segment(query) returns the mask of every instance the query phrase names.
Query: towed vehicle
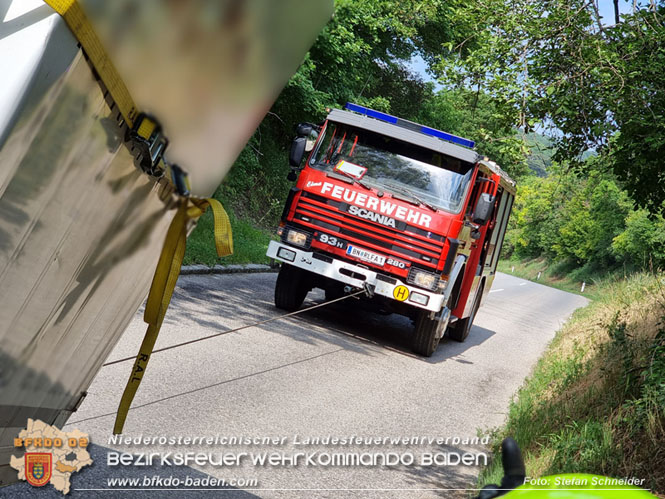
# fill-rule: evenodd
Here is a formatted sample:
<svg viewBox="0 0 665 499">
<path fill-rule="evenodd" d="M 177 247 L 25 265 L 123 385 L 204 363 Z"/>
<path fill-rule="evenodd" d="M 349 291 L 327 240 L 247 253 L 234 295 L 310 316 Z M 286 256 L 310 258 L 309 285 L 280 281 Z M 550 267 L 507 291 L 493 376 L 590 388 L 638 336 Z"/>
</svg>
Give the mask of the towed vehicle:
<svg viewBox="0 0 665 499">
<path fill-rule="evenodd" d="M 325 289 L 326 299 L 334 299 L 353 290 L 364 289 L 375 305 L 383 311 L 405 315 L 414 320 L 413 351 L 424 356 L 432 356 L 444 334 L 455 341 L 464 341 L 468 335 L 479 307 L 492 286 L 517 185 L 498 165 L 475 152 L 473 141 L 348 102 L 345 109 L 332 109 L 322 125 L 300 124 L 291 149 L 289 178 L 297 181 L 286 200 L 278 233 L 280 240 L 270 242 L 267 255 L 282 263 L 275 289 L 275 305 L 289 312 L 298 309 L 309 291 L 314 288 Z"/>
<path fill-rule="evenodd" d="M 264 2 L 141 2 L 134 0 L 46 0 L 0 0 L 0 291 L 0 486 L 17 481 L 17 471 L 9 466 L 15 440 L 30 418 L 61 428 L 82 402 L 89 386 L 148 293 L 167 232 L 182 204 L 210 197 L 333 11 L 333 0 Z M 120 94 L 160 118 L 121 112 Z M 114 66 L 122 82 L 105 80 L 102 72 Z M 77 13 L 73 29 L 65 16 Z M 189 218 L 186 230 L 192 230 L 195 220 Z"/>
</svg>

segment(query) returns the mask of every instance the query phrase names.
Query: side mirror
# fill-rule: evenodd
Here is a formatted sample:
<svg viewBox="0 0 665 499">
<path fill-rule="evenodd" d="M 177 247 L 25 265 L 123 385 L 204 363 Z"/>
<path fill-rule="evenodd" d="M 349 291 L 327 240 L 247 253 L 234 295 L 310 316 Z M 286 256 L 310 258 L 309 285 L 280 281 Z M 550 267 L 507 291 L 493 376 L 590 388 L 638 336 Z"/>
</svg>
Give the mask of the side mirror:
<svg viewBox="0 0 665 499">
<path fill-rule="evenodd" d="M 299 167 L 304 155 L 307 141 L 307 137 L 296 137 L 293 141 L 291 147 L 289 157 L 289 162 L 292 167 L 297 168 Z"/>
<path fill-rule="evenodd" d="M 296 128 L 296 133 L 298 137 L 305 137 L 307 141 L 305 149 L 305 152 L 309 152 L 313 149 L 317 139 L 318 139 L 318 128 L 314 125 L 310 123 L 299 123 Z"/>
<path fill-rule="evenodd" d="M 482 193 L 479 197 L 477 201 L 472 215 L 472 219 L 473 223 L 480 225 L 485 225 L 490 219 L 492 215 L 494 207 L 495 201 L 495 197 L 487 193 Z"/>
<path fill-rule="evenodd" d="M 307 137 L 312 132 L 313 128 L 314 128 L 312 124 L 308 123 L 301 123 L 297 125 L 296 130 L 296 134 L 300 137 Z"/>
<path fill-rule="evenodd" d="M 314 148 L 319 136 L 319 134 L 316 130 L 312 130 L 308 136 L 306 138 L 306 142 L 305 151 L 307 152 L 311 152 Z"/>
</svg>

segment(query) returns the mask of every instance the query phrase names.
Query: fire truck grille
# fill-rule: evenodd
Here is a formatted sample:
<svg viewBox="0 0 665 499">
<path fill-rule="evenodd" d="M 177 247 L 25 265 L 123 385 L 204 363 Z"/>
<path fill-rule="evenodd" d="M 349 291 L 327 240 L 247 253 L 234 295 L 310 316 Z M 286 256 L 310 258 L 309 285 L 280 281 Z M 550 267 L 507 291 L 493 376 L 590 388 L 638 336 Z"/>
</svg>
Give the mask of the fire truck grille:
<svg viewBox="0 0 665 499">
<path fill-rule="evenodd" d="M 351 244 L 358 244 L 368 249 L 378 251 L 398 259 L 429 268 L 435 268 L 440 257 L 445 237 L 430 233 L 418 227 L 406 224 L 400 223 L 401 230 L 351 215 L 345 211 L 343 203 L 303 191 L 295 211 L 295 217 L 298 222 L 313 229 L 335 235 Z"/>
</svg>

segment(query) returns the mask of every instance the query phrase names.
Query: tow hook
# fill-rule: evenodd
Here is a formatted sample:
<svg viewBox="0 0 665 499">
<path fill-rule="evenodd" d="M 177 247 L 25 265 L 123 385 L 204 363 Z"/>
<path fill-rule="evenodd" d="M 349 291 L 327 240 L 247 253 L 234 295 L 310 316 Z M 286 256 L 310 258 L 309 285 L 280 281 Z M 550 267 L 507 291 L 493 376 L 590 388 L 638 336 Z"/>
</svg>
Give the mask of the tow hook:
<svg viewBox="0 0 665 499">
<path fill-rule="evenodd" d="M 362 289 L 362 290 L 368 298 L 372 298 L 374 295 L 374 287 L 368 284 L 369 283 L 364 283 Z M 344 294 L 350 294 L 358 292 L 358 288 L 348 285 L 344 286 Z M 355 296 L 356 300 L 360 296 Z"/>
</svg>

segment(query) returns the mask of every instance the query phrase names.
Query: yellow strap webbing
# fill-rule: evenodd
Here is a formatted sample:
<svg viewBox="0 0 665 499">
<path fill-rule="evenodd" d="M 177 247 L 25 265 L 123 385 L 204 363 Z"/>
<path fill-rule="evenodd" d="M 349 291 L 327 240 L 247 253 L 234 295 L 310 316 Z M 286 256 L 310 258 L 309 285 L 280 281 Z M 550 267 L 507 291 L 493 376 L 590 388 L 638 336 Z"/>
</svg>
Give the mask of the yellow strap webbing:
<svg viewBox="0 0 665 499">
<path fill-rule="evenodd" d="M 214 233 L 216 249 L 219 256 L 226 256 L 233 252 L 231 228 L 229 219 L 220 202 L 212 198 L 204 199 L 189 197 L 181 197 L 177 212 L 170 225 L 154 276 L 145 309 L 144 319 L 148 327 L 120 403 L 114 427 L 114 434 L 121 433 L 132 401 L 140 384 L 156 341 L 178 277 L 185 251 L 188 221 L 200 217 L 210 206 L 214 219 Z M 128 126 L 132 129 L 139 112 L 127 88 L 107 54 L 94 29 L 77 0 L 43 0 L 62 17 L 78 41 Z M 145 129 L 152 121 L 146 120 L 137 131 L 148 138 L 153 130 Z M 166 178 L 172 182 L 170 165 L 163 164 L 167 173 Z"/>
<path fill-rule="evenodd" d="M 214 219 L 214 232 L 216 249 L 219 256 L 225 256 L 231 254 L 233 250 L 231 228 L 228 217 L 220 202 L 212 198 L 204 199 L 182 199 L 168 231 L 151 286 L 144 313 L 144 321 L 149 324 L 119 406 L 113 431 L 115 435 L 122 432 L 127 414 L 141 381 L 151 355 L 176 284 L 185 250 L 188 220 L 199 218 L 210 206 Z"/>
<path fill-rule="evenodd" d="M 94 67 L 128 125 L 131 129 L 139 112 L 127 88 L 107 54 L 95 31 L 77 0 L 43 0 L 48 5 L 61 15 L 78 41 Z"/>
</svg>

